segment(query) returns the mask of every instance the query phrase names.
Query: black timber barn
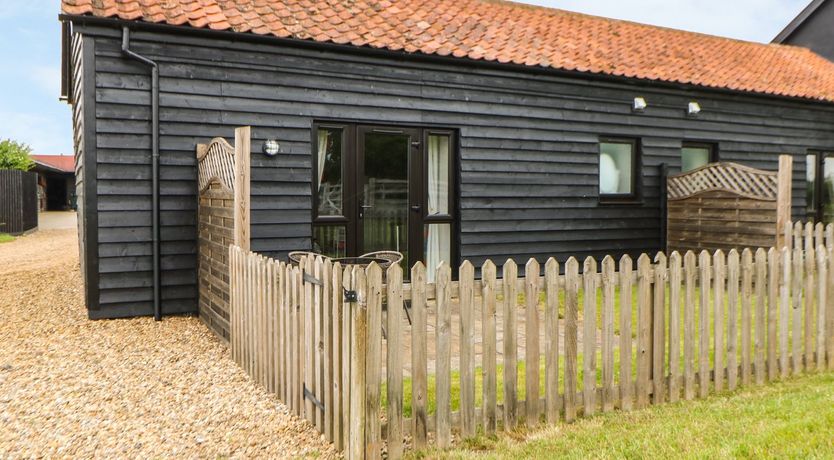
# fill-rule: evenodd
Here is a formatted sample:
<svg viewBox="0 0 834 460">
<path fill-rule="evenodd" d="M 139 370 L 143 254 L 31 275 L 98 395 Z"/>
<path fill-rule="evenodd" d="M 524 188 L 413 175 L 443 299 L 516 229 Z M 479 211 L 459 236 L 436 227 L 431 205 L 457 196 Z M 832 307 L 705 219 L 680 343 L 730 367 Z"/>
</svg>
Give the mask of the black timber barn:
<svg viewBox="0 0 834 460">
<path fill-rule="evenodd" d="M 73 107 L 81 256 L 90 318 L 105 318 L 152 314 L 155 265 L 160 271 L 159 293 L 164 315 L 197 311 L 195 146 L 216 137 L 232 138 L 235 127 L 252 126 L 251 250 L 282 258 L 289 250 L 317 250 L 349 255 L 389 242 L 408 254 L 409 261 L 441 256 L 453 262 L 558 257 L 654 252 L 663 248 L 662 171 L 676 172 L 703 161 L 732 161 L 774 171 L 779 153 L 794 154 L 793 214 L 797 219 L 806 217 L 806 153 L 834 149 L 834 65 L 803 48 L 750 43 L 498 1 L 308 2 L 269 0 L 260 9 L 247 0 L 220 0 L 209 10 L 184 12 L 178 2 L 134 2 L 63 0 L 64 96 Z M 400 221 L 389 219 L 383 236 L 370 242 L 371 229 L 356 222 L 363 212 L 375 213 L 371 199 L 404 204 Z M 154 153 L 158 152 L 159 258 L 154 258 Z M 276 141 L 277 155 L 262 154 L 265 142 Z M 322 186 L 338 185 L 337 200 L 323 193 Z M 365 196 L 372 181 L 376 196 Z M 152 9 L 156 3 L 175 6 Z"/>
</svg>

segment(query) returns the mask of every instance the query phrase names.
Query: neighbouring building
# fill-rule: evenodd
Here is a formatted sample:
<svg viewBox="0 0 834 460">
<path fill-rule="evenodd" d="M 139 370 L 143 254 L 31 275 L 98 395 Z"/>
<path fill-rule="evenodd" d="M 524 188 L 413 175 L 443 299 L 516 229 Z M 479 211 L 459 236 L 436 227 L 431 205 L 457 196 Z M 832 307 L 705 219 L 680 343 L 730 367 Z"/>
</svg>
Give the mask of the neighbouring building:
<svg viewBox="0 0 834 460">
<path fill-rule="evenodd" d="M 225 0 L 198 2 L 179 0 L 63 0 L 64 96 L 73 107 L 82 260 L 89 316 L 96 318 L 151 314 L 156 285 L 165 315 L 197 310 L 196 146 L 218 136 L 230 138 L 236 126 L 252 126 L 251 189 L 251 248 L 280 258 L 289 251 L 315 249 L 332 255 L 355 255 L 375 249 L 399 249 L 409 262 L 473 261 L 579 256 L 650 252 L 663 247 L 662 171 L 675 172 L 719 160 L 775 170 L 779 153 L 794 154 L 793 214 L 803 218 L 806 211 L 806 154 L 834 149 L 834 64 L 804 47 L 754 43 L 496 0 L 367 1 Z M 263 154 L 267 140 L 278 154 Z M 162 250 L 154 257 L 154 238 Z"/>
<path fill-rule="evenodd" d="M 774 38 L 773 43 L 801 46 L 805 47 L 834 62 L 834 0 L 812 0 L 805 9 Z"/>
<path fill-rule="evenodd" d="M 76 209 L 75 183 L 75 170 L 74 157 L 70 155 L 31 155 L 36 165 L 31 169 L 38 174 L 38 192 L 39 210 L 44 211 L 50 211 Z"/>
<path fill-rule="evenodd" d="M 774 43 L 806 47 L 833 62 L 834 62 L 834 0 L 813 0 L 773 41 Z M 804 160 L 806 167 L 806 219 L 829 222 L 834 220 L 834 194 L 834 145 L 823 149 L 809 151 Z"/>
</svg>

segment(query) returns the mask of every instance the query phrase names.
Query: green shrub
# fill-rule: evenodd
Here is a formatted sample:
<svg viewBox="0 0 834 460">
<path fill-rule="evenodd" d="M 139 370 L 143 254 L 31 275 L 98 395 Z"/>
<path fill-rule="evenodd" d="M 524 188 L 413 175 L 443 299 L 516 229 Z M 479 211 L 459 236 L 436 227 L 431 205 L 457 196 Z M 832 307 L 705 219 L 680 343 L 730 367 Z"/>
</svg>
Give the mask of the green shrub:
<svg viewBox="0 0 834 460">
<path fill-rule="evenodd" d="M 34 162 L 31 157 L 31 148 L 26 144 L 8 139 L 0 141 L 0 170 L 6 169 L 27 171 L 34 166 Z"/>
</svg>

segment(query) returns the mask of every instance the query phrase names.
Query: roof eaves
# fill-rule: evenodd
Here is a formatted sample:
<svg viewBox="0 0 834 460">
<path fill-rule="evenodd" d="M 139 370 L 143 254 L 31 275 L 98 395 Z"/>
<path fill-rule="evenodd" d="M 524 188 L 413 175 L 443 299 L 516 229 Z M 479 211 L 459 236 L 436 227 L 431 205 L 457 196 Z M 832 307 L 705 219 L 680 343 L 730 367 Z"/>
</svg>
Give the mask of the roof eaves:
<svg viewBox="0 0 834 460">
<path fill-rule="evenodd" d="M 599 80 L 662 85 L 668 88 L 691 88 L 714 91 L 729 94 L 741 94 L 799 101 L 820 103 L 834 105 L 834 99 L 769 91 L 767 92 L 696 83 L 682 80 L 623 75 L 587 70 L 562 68 L 550 66 L 532 66 L 466 57 L 461 58 L 450 55 L 429 54 L 421 51 L 395 50 L 389 48 L 339 43 L 334 41 L 319 41 L 309 38 L 281 37 L 270 34 L 258 34 L 251 31 L 239 32 L 231 29 L 221 30 L 195 27 L 187 25 L 177 25 L 139 20 L 127 20 L 116 17 L 104 17 L 87 14 L 78 15 L 62 13 L 58 18 L 62 21 L 75 21 L 84 22 L 94 25 L 129 25 L 147 30 L 164 31 L 168 33 L 227 37 L 234 40 L 245 40 L 257 42 L 277 42 L 289 45 L 319 49 L 336 49 L 379 56 L 381 54 L 447 63 L 451 62 L 505 69 L 509 67 L 522 71 L 555 75 L 592 77 Z M 792 47 L 792 45 L 777 45 Z"/>
</svg>

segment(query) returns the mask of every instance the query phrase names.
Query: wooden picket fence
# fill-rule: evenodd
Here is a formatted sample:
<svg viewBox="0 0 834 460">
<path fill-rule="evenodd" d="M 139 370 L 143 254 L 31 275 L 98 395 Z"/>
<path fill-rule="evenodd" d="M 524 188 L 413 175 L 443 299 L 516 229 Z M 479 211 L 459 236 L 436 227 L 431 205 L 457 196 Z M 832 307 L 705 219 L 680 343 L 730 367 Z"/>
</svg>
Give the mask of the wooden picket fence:
<svg viewBox="0 0 834 460">
<path fill-rule="evenodd" d="M 306 259 L 297 267 L 232 245 L 229 250 L 230 270 L 230 345 L 232 357 L 254 380 L 279 397 L 293 413 L 307 420 L 340 449 L 344 442 L 343 432 L 346 416 L 342 409 L 346 405 L 348 394 L 341 389 L 348 388 L 350 374 L 343 369 L 350 363 L 349 358 L 350 335 L 349 322 L 342 320 L 343 304 L 342 271 L 338 263 L 333 265 L 329 261 Z"/>
<path fill-rule="evenodd" d="M 520 278 L 518 265 L 510 259 L 499 268 L 489 260 L 478 269 L 466 260 L 459 268 L 456 282 L 448 265 L 438 267 L 434 283 L 427 283 L 426 268 L 418 263 L 410 271 L 407 283 L 398 264 L 384 272 L 375 264 L 366 268 L 342 267 L 324 260 L 305 260 L 299 268 L 233 247 L 230 251 L 232 290 L 232 354 L 239 364 L 297 413 L 311 422 L 349 458 L 399 458 L 405 449 L 449 446 L 454 439 L 525 425 L 550 424 L 617 409 L 624 410 L 697 397 L 814 370 L 834 370 L 834 279 L 833 227 L 800 226 L 792 228 L 793 247 L 708 253 L 640 255 L 635 268 L 631 257 L 595 259 L 568 259 L 563 266 L 551 258 L 542 266 L 535 260 L 528 261 Z"/>
</svg>

